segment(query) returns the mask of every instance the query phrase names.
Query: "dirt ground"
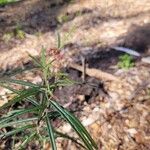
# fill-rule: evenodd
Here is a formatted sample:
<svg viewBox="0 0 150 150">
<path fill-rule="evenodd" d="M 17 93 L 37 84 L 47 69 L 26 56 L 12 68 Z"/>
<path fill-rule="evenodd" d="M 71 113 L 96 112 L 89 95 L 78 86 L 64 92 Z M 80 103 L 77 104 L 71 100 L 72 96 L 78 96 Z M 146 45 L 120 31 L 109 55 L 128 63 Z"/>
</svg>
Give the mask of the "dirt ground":
<svg viewBox="0 0 150 150">
<path fill-rule="evenodd" d="M 89 68 L 96 68 L 114 75 L 123 82 L 97 80 L 93 77 L 86 77 L 87 84 L 69 87 L 56 92 L 57 96 L 60 97 L 60 102 L 64 105 L 69 104 L 65 100 L 66 97 L 70 103 L 67 107 L 72 110 L 77 110 L 81 108 L 76 114 L 89 131 L 97 143 L 100 149 L 105 150 L 148 150 L 150 146 L 150 106 L 150 97 L 149 93 L 150 87 L 150 64 L 143 63 L 140 58 L 135 58 L 135 66 L 129 70 L 117 69 L 118 57 L 124 53 L 113 50 L 111 46 L 122 46 L 134 49 L 140 53 L 142 57 L 150 56 L 150 0 L 77 0 L 73 1 L 61 0 L 24 0 L 16 4 L 4 6 L 0 6 L 0 70 L 1 76 L 9 74 L 13 69 L 26 67 L 30 59 L 27 53 L 38 56 L 42 47 L 44 47 L 49 51 L 50 48 L 56 47 L 56 32 L 60 33 L 65 46 L 60 50 L 65 56 L 62 67 L 66 67 L 65 70 L 73 80 L 81 81 L 81 73 L 77 70 L 65 66 L 74 62 L 81 64 L 81 56 L 85 57 Z M 67 141 L 62 142 L 62 139 L 58 139 L 58 143 L 59 149 L 75 150 L 80 149 L 75 145 Z M 25 79 L 30 81 L 37 80 L 34 73 L 25 73 L 17 77 Z M 68 124 L 64 124 L 60 130 L 75 136 Z M 8 101 L 6 100 L 0 100 L 0 105 Z M 65 38 L 68 32 L 70 32 L 69 38 Z M 47 143 L 45 150 L 50 149 Z M 0 93 L 5 93 L 2 88 Z M 7 149 L 4 145 L 3 149 Z"/>
</svg>

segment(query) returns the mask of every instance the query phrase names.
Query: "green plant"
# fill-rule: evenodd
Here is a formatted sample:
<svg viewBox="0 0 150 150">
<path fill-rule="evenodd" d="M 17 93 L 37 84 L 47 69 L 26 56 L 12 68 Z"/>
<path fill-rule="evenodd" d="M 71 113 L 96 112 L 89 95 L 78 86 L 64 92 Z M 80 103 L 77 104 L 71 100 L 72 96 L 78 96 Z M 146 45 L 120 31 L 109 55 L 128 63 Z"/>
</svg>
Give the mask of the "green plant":
<svg viewBox="0 0 150 150">
<path fill-rule="evenodd" d="M 0 5 L 5 5 L 11 3 L 17 2 L 21 0 L 0 0 Z"/>
<path fill-rule="evenodd" d="M 5 33 L 2 38 L 3 39 L 5 43 L 7 43 L 12 40 L 12 39 L 16 37 L 16 38 L 20 39 L 24 39 L 25 37 L 25 33 L 21 28 L 21 27 L 17 25 L 15 29 L 13 30 L 15 31 Z"/>
<path fill-rule="evenodd" d="M 57 36 L 56 42 L 57 40 L 57 45 L 55 46 L 59 49 L 62 49 L 67 43 L 70 39 L 71 37 L 72 39 L 72 36 L 76 29 L 76 26 L 74 26 L 70 28 L 68 32 L 64 33 L 63 38 L 61 38 L 61 36 L 57 31 L 57 35 L 56 38 Z"/>
<path fill-rule="evenodd" d="M 77 17 L 82 15 L 82 11 L 77 11 L 75 14 L 76 18 Z"/>
<path fill-rule="evenodd" d="M 57 17 L 57 21 L 62 24 L 63 23 L 67 22 L 69 20 L 69 16 L 65 14 L 63 15 L 61 15 Z"/>
<path fill-rule="evenodd" d="M 134 66 L 134 64 L 133 57 L 131 55 L 125 54 L 123 56 L 122 54 L 119 58 L 119 61 L 117 65 L 118 65 L 119 68 L 124 69 L 128 69 Z"/>
<path fill-rule="evenodd" d="M 14 37 L 14 36 L 13 32 L 8 32 L 4 34 L 2 38 L 6 44 L 7 43 Z"/>
<path fill-rule="evenodd" d="M 25 37 L 25 32 L 22 30 L 20 25 L 17 25 L 14 31 L 14 36 L 15 36 L 19 39 L 24 39 Z"/>
<path fill-rule="evenodd" d="M 71 14 L 62 14 L 57 17 L 57 21 L 61 24 L 65 23 L 73 19 L 74 18 L 82 15 L 82 12 L 80 11 L 76 11 L 75 13 Z M 72 1 L 71 3 L 73 3 Z"/>
<path fill-rule="evenodd" d="M 56 137 L 63 137 L 71 140 L 86 149 L 91 150 L 98 149 L 95 143 L 85 128 L 77 118 L 71 113 L 60 105 L 59 105 L 57 97 L 53 95 L 54 90 L 58 87 L 65 86 L 72 83 L 65 74 L 61 73 L 56 73 L 52 71 L 51 67 L 54 60 L 47 60 L 44 48 L 41 53 L 41 57 L 39 59 L 34 57 L 30 55 L 35 63 L 37 68 L 40 69 L 43 75 L 43 84 L 33 84 L 33 83 L 21 80 L 17 80 L 9 78 L 0 78 L 0 86 L 8 89 L 17 95 L 8 102 L 1 107 L 0 106 L 0 110 L 10 107 L 17 103 L 21 103 L 23 105 L 27 100 L 30 104 L 30 108 L 21 108 L 14 110 L 10 111 L 6 114 L 3 115 L 0 119 L 0 129 L 4 129 L 6 127 L 11 127 L 12 129 L 11 131 L 5 132 L 2 130 L 0 130 L 0 139 L 6 138 L 10 136 L 16 136 L 21 134 L 23 136 L 19 136 L 19 140 L 22 142 L 17 149 L 23 149 L 31 141 L 35 139 L 39 141 L 42 146 L 45 141 L 49 141 L 53 150 L 56 150 Z M 82 144 L 72 137 L 68 135 L 58 132 L 56 128 L 54 128 L 53 123 L 56 118 L 62 119 L 68 122 L 78 135 L 84 144 Z M 20 85 L 25 88 L 21 89 L 23 90 L 18 90 L 12 87 L 15 84 Z"/>
</svg>

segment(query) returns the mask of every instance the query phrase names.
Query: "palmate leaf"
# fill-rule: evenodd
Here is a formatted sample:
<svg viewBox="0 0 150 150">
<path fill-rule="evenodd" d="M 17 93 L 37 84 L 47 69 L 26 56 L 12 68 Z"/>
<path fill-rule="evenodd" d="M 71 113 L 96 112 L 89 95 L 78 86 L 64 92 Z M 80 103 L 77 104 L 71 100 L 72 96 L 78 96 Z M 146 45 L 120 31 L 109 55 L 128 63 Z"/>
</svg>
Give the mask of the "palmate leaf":
<svg viewBox="0 0 150 150">
<path fill-rule="evenodd" d="M 97 145 L 96 144 L 87 131 L 77 118 L 72 114 L 65 109 L 60 106 L 57 102 L 50 100 L 52 101 L 50 101 L 52 105 L 62 116 L 65 120 L 69 122 L 72 127 L 77 133 L 82 140 L 86 146 L 88 150 L 92 150 L 97 149 Z"/>
<path fill-rule="evenodd" d="M 49 136 L 52 147 L 52 150 L 57 150 L 55 138 L 53 128 L 50 122 L 48 115 L 46 115 L 46 122 Z"/>
<path fill-rule="evenodd" d="M 5 104 L 1 107 L 0 106 L 0 110 L 9 106 L 16 103 L 17 102 L 19 102 L 25 99 L 38 93 L 39 92 L 39 88 L 35 87 L 37 88 L 31 88 L 24 90 L 19 94 L 21 95 L 16 96 L 11 100 L 7 103 Z"/>
</svg>

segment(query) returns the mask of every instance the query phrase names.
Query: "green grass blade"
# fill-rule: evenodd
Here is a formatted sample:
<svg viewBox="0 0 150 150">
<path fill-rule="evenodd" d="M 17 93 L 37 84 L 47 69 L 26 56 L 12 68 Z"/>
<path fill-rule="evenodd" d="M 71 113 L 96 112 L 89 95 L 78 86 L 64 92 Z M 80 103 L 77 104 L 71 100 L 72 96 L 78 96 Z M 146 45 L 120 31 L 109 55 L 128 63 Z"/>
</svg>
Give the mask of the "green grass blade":
<svg viewBox="0 0 150 150">
<path fill-rule="evenodd" d="M 42 48 L 41 55 L 41 64 L 45 69 L 46 67 L 46 49 L 44 48 Z"/>
<path fill-rule="evenodd" d="M 35 106 L 39 106 L 39 104 L 33 99 L 29 97 L 29 98 L 26 99 L 26 100 Z"/>
<path fill-rule="evenodd" d="M 14 89 L 9 86 L 7 86 L 3 84 L 0 83 L 0 86 L 9 90 L 16 94 L 20 95 L 22 91 L 21 89 L 21 91 L 19 90 Z M 37 102 L 32 98 L 28 97 L 30 98 L 27 98 L 25 99 L 34 105 L 37 106 L 39 106 L 38 102 Z"/>
<path fill-rule="evenodd" d="M 61 79 L 63 80 L 59 80 L 56 82 L 57 86 L 69 86 L 74 84 L 74 82 L 73 82 L 69 79 Z"/>
<path fill-rule="evenodd" d="M 36 65 L 41 68 L 43 67 L 37 58 L 33 56 L 28 53 L 29 57 L 33 60 Z"/>
<path fill-rule="evenodd" d="M 52 147 L 52 150 L 57 150 L 55 139 L 53 128 L 50 122 L 48 115 L 46 115 L 46 122 L 49 136 Z"/>
<path fill-rule="evenodd" d="M 38 120 L 38 117 L 36 117 L 32 118 L 22 119 L 15 121 L 9 122 L 5 124 L 0 125 L 0 128 L 8 127 L 9 126 L 18 125 L 24 123 L 33 121 Z"/>
<path fill-rule="evenodd" d="M 85 128 L 75 116 L 68 111 L 66 110 L 64 111 L 73 119 L 76 124 L 78 124 L 78 125 L 81 129 L 85 135 L 90 141 L 92 145 L 96 148 L 97 148 L 97 145 L 96 144 L 90 135 Z"/>
<path fill-rule="evenodd" d="M 38 93 L 39 92 L 39 88 L 29 88 L 31 89 L 23 90 L 20 95 L 16 96 L 11 100 L 7 103 L 5 104 L 1 107 L 0 106 L 0 110 L 9 106 L 16 103 L 17 102 L 19 102 L 25 99 Z"/>
<path fill-rule="evenodd" d="M 32 87 L 40 87 L 40 86 L 33 83 L 21 80 L 17 80 L 8 78 L 0 78 L 0 83 L 9 83 L 18 84 L 23 86 Z"/>
<path fill-rule="evenodd" d="M 37 132 L 34 132 L 24 140 L 20 146 L 19 144 L 19 150 L 24 149 L 25 146 L 35 137 L 36 133 Z"/>
<path fill-rule="evenodd" d="M 20 74 L 26 71 L 29 71 L 34 70 L 40 68 L 38 66 L 30 64 L 29 66 L 25 66 L 25 68 L 16 68 L 10 71 L 6 72 L 0 74 L 0 77 L 7 77 L 8 78 L 9 77 L 10 78 L 18 74 Z"/>
<path fill-rule="evenodd" d="M 97 149 L 97 147 L 94 141 L 91 137 L 87 131 L 77 118 L 72 114 L 60 106 L 54 101 L 51 101 L 52 106 L 59 112 L 66 121 L 68 121 L 73 128 L 78 134 L 80 138 L 81 138 L 88 149 L 91 150 Z"/>
<path fill-rule="evenodd" d="M 61 38 L 59 33 L 58 32 L 56 33 L 57 39 L 57 48 L 59 49 L 61 46 Z"/>
<path fill-rule="evenodd" d="M 58 109 L 58 110 L 61 114 L 64 119 L 68 122 L 69 122 L 72 127 L 77 133 L 82 140 L 86 146 L 88 150 L 94 150 L 93 146 L 91 144 L 87 138 L 85 137 L 84 133 L 80 128 L 78 125 L 79 124 L 77 124 L 72 120 L 73 119 L 69 117 L 64 111 L 65 110 L 60 110 L 61 108 Z"/>
<path fill-rule="evenodd" d="M 3 124 L 12 120 L 16 117 L 17 117 L 26 113 L 36 113 L 39 109 L 41 107 L 35 107 L 28 109 L 23 109 L 15 111 L 17 112 L 12 111 L 8 113 L 5 117 L 0 118 L 0 124 Z"/>
<path fill-rule="evenodd" d="M 28 125 L 21 127 L 14 130 L 10 131 L 9 132 L 0 134 L 0 138 L 5 138 L 12 135 L 16 134 L 23 131 L 24 133 L 24 130 L 29 129 L 35 127 L 35 125 Z"/>
<path fill-rule="evenodd" d="M 41 106 L 37 106 L 37 107 L 28 108 L 22 109 L 16 109 L 8 112 L 5 116 L 5 117 L 14 115 L 18 114 L 16 115 L 21 115 L 25 113 L 34 113 L 32 112 L 37 113 Z M 0 118 L 0 120 L 1 120 L 1 119 Z"/>
<path fill-rule="evenodd" d="M 74 138 L 69 136 L 70 135 L 64 134 L 55 130 L 56 137 L 62 137 L 72 141 L 73 142 L 85 149 L 85 147 Z"/>
<path fill-rule="evenodd" d="M 50 120 L 53 119 L 61 117 L 60 113 L 59 113 L 56 111 L 51 111 L 53 112 L 50 112 L 49 111 L 48 116 Z"/>
<path fill-rule="evenodd" d="M 0 6 L 3 5 L 4 5 L 16 2 L 20 1 L 22 0 L 0 0 Z"/>
</svg>

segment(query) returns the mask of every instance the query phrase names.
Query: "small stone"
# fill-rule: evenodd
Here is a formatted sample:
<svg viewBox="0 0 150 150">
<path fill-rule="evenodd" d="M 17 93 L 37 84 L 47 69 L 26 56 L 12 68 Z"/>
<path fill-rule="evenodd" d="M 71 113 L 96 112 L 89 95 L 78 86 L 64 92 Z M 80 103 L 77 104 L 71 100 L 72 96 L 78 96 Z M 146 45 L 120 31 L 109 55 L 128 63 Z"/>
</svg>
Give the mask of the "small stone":
<svg viewBox="0 0 150 150">
<path fill-rule="evenodd" d="M 119 96 L 117 93 L 113 92 L 109 92 L 109 96 L 114 100 L 116 100 L 120 97 Z"/>
<path fill-rule="evenodd" d="M 150 57 L 145 57 L 140 60 L 145 63 L 149 63 L 150 65 Z"/>
<path fill-rule="evenodd" d="M 1 100 L 0 101 L 0 107 L 4 105 L 6 102 L 7 104 L 7 101 Z"/>
<path fill-rule="evenodd" d="M 125 121 L 126 125 L 129 125 L 129 120 L 127 118 Z"/>
<path fill-rule="evenodd" d="M 140 144 L 144 143 L 145 139 L 144 141 L 144 134 L 143 136 L 141 132 L 137 132 L 135 135 L 135 139 L 137 143 L 142 143 Z"/>
<path fill-rule="evenodd" d="M 78 94 L 77 99 L 79 99 L 81 102 L 85 100 L 85 95 L 79 95 Z"/>
<path fill-rule="evenodd" d="M 98 136 L 99 138 L 101 129 L 99 124 L 95 123 L 94 122 L 91 126 L 90 124 L 90 130 L 92 131 L 92 135 L 96 140 Z"/>
<path fill-rule="evenodd" d="M 126 131 L 129 133 L 133 138 L 134 136 L 137 132 L 135 128 L 131 128 Z"/>
<path fill-rule="evenodd" d="M 90 117 L 90 118 L 83 117 L 85 118 L 82 120 L 82 124 L 85 126 L 89 126 L 90 125 L 96 121 L 96 119 Z"/>
<path fill-rule="evenodd" d="M 65 124 L 62 129 L 63 132 L 68 133 L 71 131 L 71 126 L 69 124 Z"/>
<path fill-rule="evenodd" d="M 42 78 L 39 76 L 35 76 L 37 77 L 34 77 L 33 83 L 35 84 L 40 83 L 42 82 Z"/>
<path fill-rule="evenodd" d="M 109 123 L 108 128 L 109 129 L 113 128 L 112 127 Z"/>
<path fill-rule="evenodd" d="M 84 107 L 83 110 L 83 111 L 88 112 L 92 111 L 91 110 L 89 106 L 88 105 Z"/>
<path fill-rule="evenodd" d="M 100 109 L 97 107 L 96 106 L 93 110 L 93 112 L 99 112 Z"/>
</svg>

